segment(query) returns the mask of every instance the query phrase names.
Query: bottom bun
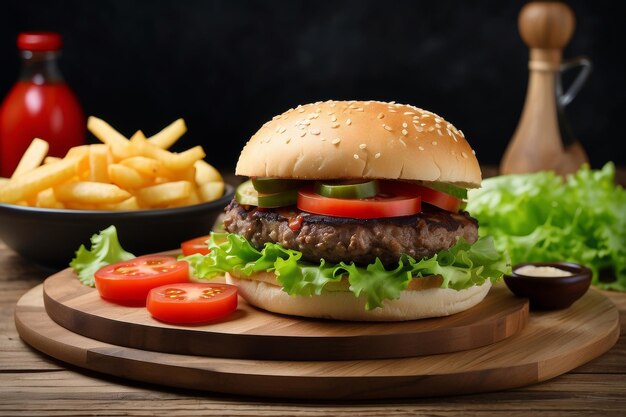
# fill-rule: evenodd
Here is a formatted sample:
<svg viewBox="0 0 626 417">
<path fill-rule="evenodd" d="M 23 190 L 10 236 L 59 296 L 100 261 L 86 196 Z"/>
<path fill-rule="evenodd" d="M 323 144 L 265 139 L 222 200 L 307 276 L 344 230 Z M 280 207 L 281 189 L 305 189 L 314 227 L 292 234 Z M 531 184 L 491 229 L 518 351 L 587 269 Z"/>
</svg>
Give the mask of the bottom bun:
<svg viewBox="0 0 626 417">
<path fill-rule="evenodd" d="M 491 287 L 491 282 L 487 279 L 481 286 L 475 286 L 462 290 L 435 288 L 420 290 L 404 291 L 398 300 L 384 300 L 383 307 L 370 310 L 365 310 L 365 297 L 356 297 L 350 291 L 326 291 L 319 295 L 314 295 L 310 297 L 300 296 L 291 296 L 284 292 L 281 287 L 262 281 L 251 279 L 239 279 L 226 273 L 226 282 L 238 286 L 239 294 L 251 305 L 273 312 L 289 315 L 339 320 L 360 321 L 403 321 L 451 315 L 471 308 L 482 301 Z"/>
</svg>

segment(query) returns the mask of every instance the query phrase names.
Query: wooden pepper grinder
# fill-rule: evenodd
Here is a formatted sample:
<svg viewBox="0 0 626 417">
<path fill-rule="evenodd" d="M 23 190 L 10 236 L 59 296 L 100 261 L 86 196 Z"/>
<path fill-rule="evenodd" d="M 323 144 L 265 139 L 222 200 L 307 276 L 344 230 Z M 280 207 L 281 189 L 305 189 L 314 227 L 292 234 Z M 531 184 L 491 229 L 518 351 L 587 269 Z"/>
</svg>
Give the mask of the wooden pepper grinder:
<svg viewBox="0 0 626 417">
<path fill-rule="evenodd" d="M 562 175 L 576 171 L 588 159 L 580 143 L 572 136 L 565 118 L 563 109 L 573 98 L 588 76 L 591 68 L 591 63 L 584 58 L 579 58 L 562 65 L 562 51 L 573 35 L 575 20 L 573 12 L 566 4 L 558 2 L 530 2 L 523 7 L 520 13 L 518 23 L 521 36 L 530 49 L 528 89 L 522 114 L 515 132 L 506 150 L 500 166 L 501 174 L 533 172 L 543 170 L 552 170 Z M 583 69 L 566 94 L 561 94 L 561 72 L 575 66 L 582 66 Z"/>
</svg>

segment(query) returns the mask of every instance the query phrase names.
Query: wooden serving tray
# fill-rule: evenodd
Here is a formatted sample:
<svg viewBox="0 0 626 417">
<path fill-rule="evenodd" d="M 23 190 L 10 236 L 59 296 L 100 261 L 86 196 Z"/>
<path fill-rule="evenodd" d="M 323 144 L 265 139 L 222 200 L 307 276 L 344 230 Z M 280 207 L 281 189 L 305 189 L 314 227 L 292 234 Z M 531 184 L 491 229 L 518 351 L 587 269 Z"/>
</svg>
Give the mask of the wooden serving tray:
<svg viewBox="0 0 626 417">
<path fill-rule="evenodd" d="M 250 306 L 241 298 L 236 312 L 223 321 L 201 326 L 177 326 L 160 322 L 152 318 L 145 308 L 120 306 L 101 299 L 97 291 L 80 283 L 72 270 L 67 269 L 47 279 L 43 285 L 45 307 L 48 315 L 57 323 L 75 333 L 107 343 L 151 351 L 227 358 L 275 360 L 335 360 L 382 359 L 439 354 L 471 349 L 491 344 L 512 336 L 523 329 L 528 320 L 528 303 L 526 299 L 514 297 L 505 287 L 493 288 L 483 302 L 468 310 L 448 317 L 392 323 L 370 322 L 346 322 L 293 317 L 271 313 Z"/>
<path fill-rule="evenodd" d="M 43 284 L 27 292 L 16 305 L 15 322 L 20 336 L 33 347 L 55 358 L 88 369 L 140 381 L 189 389 L 265 397 L 312 399 L 366 399 L 440 396 L 510 389 L 547 380 L 577 367 L 604 353 L 615 343 L 619 335 L 619 312 L 608 299 L 594 289 L 566 310 L 530 314 L 528 325 L 520 333 L 499 342 L 471 350 L 444 354 L 392 359 L 328 361 L 269 361 L 234 359 L 164 353 L 118 346 L 88 338 L 72 332 L 54 322 L 46 313 L 43 298 Z"/>
</svg>

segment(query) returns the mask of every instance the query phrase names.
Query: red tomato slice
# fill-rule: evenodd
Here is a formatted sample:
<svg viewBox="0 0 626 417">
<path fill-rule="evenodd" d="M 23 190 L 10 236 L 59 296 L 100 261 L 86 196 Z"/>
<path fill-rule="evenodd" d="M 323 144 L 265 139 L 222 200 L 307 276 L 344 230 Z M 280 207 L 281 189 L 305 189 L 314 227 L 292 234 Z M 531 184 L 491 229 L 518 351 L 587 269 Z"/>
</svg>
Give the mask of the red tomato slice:
<svg viewBox="0 0 626 417">
<path fill-rule="evenodd" d="M 184 284 L 165 285 L 151 290 L 147 299 L 147 308 L 154 318 L 164 322 L 183 324 L 194 324 L 212 321 L 225 317 L 237 309 L 237 287 L 232 285 L 219 283 L 182 283 Z"/>
<path fill-rule="evenodd" d="M 145 305 L 147 295 L 151 289 L 162 285 L 189 282 L 189 267 L 186 261 L 178 261 L 173 256 L 157 255 L 148 255 L 129 260 L 119 262 L 103 267 L 94 274 L 96 287 L 102 298 L 123 304 L 138 305 Z"/>
<path fill-rule="evenodd" d="M 184 256 L 188 256 L 196 253 L 204 255 L 208 254 L 210 252 L 206 241 L 211 237 L 207 235 L 189 240 L 182 243 L 181 246 L 182 252 Z"/>
<path fill-rule="evenodd" d="M 300 210 L 312 213 L 337 217 L 356 218 L 362 219 L 392 217 L 412 215 L 421 212 L 421 197 L 404 193 L 390 194 L 380 194 L 376 197 L 363 199 L 349 199 L 331 198 L 325 197 L 315 193 L 309 188 L 299 190 L 298 195 L 297 205 Z"/>
<path fill-rule="evenodd" d="M 458 212 L 462 202 L 461 200 L 453 196 L 421 185 L 399 182 L 386 181 L 380 185 L 382 190 L 393 193 L 402 193 L 410 195 L 420 195 L 423 202 L 433 205 L 447 211 L 454 212 Z"/>
</svg>

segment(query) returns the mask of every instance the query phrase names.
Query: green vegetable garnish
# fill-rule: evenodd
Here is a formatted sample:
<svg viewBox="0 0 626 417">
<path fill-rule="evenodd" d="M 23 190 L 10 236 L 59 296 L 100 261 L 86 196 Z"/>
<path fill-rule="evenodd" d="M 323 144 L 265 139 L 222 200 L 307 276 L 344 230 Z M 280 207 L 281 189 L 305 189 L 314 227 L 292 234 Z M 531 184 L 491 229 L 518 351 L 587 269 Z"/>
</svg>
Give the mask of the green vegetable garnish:
<svg viewBox="0 0 626 417">
<path fill-rule="evenodd" d="M 132 259 L 136 256 L 126 251 L 120 246 L 115 226 L 109 226 L 109 227 L 92 236 L 91 239 L 91 250 L 86 249 L 84 245 L 81 245 L 70 264 L 70 265 L 78 275 L 78 277 L 82 284 L 95 287 L 94 273 L 102 267 L 117 262 Z"/>
<path fill-rule="evenodd" d="M 319 295 L 327 283 L 340 281 L 343 276 L 348 276 L 351 291 L 357 296 L 362 295 L 367 299 L 366 308 L 370 310 L 381 306 L 384 299 L 397 299 L 406 288 L 413 277 L 439 274 L 443 277 L 442 288 L 451 288 L 459 290 L 484 283 L 488 279 L 495 282 L 504 274 L 510 272 L 510 265 L 506 256 L 496 251 L 492 238 L 483 238 L 472 245 L 462 240 L 449 250 L 441 252 L 431 258 L 418 261 L 406 255 L 402 255 L 396 267 L 391 270 L 387 269 L 378 261 L 365 267 L 347 263 L 331 264 L 322 261 L 318 264 L 308 263 L 300 260 L 302 252 L 286 249 L 277 244 L 267 243 L 261 251 L 256 250 L 245 238 L 235 234 L 212 233 L 208 242 L 211 252 L 207 255 L 192 255 L 183 259 L 190 263 L 191 272 L 195 277 L 208 279 L 226 272 L 232 273 L 241 278 L 263 271 L 274 271 L 284 291 L 293 296 L 304 296 Z"/>
<path fill-rule="evenodd" d="M 608 163 L 600 170 L 592 170 L 585 166 L 565 180 L 551 172 L 500 176 L 484 180 L 481 189 L 469 191 L 467 211 L 479 220 L 479 234 L 494 236 L 498 248 L 509 252 L 513 264 L 524 262 L 567 261 L 587 265 L 593 272 L 593 284 L 599 288 L 626 291 L 626 191 L 614 183 L 615 169 L 613 163 Z M 612 273 L 614 280 L 607 282 L 600 279 L 600 271 Z"/>
</svg>

